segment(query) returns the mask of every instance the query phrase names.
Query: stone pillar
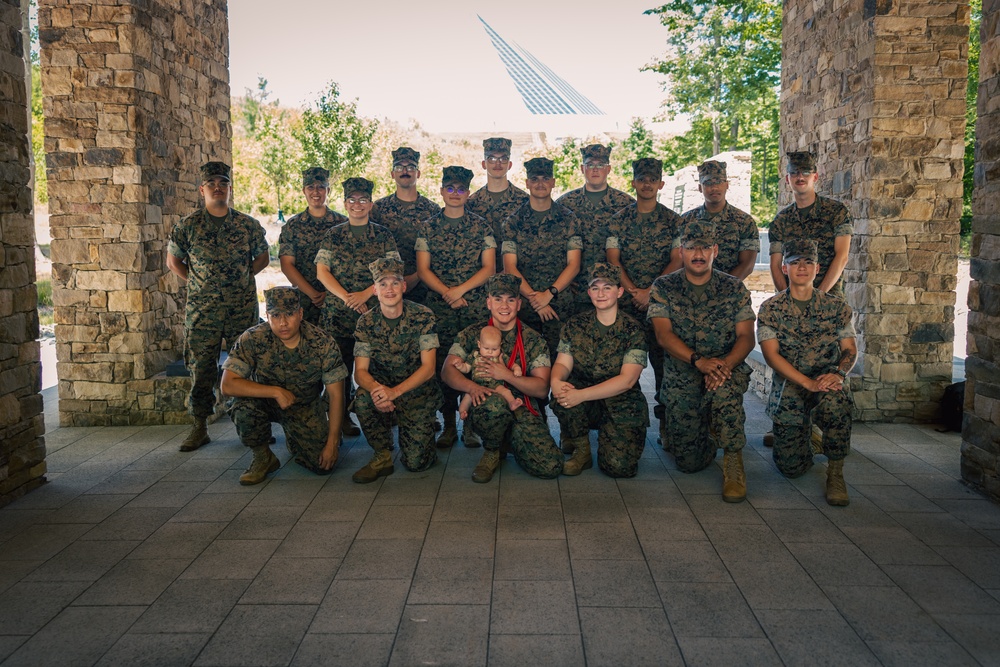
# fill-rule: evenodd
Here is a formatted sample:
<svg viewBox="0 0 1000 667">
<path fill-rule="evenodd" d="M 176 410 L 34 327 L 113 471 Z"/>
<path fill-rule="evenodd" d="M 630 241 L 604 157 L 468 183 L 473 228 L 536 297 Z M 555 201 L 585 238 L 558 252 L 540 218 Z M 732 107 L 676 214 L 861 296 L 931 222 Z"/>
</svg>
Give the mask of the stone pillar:
<svg viewBox="0 0 1000 667">
<path fill-rule="evenodd" d="M 0 114 L 0 213 L 0 507 L 43 483 L 46 470 L 39 359 L 37 297 L 35 281 L 33 200 L 31 188 L 31 155 L 29 111 L 30 72 L 28 68 L 26 32 L 28 0 L 0 2 Z"/>
<path fill-rule="evenodd" d="M 968 2 L 927 2 L 923 0 L 786 0 L 784 7 L 781 112 L 782 150 L 815 150 L 821 169 L 820 193 L 845 201 L 854 219 L 855 233 L 845 277 L 847 298 L 856 314 L 862 378 L 853 379 L 858 416 L 865 421 L 933 421 L 943 389 L 952 380 L 953 326 L 962 189 L 969 12 Z"/>
<path fill-rule="evenodd" d="M 1000 367 L 997 359 L 1000 352 L 1000 0 L 984 0 L 981 28 L 981 52 L 973 204 L 971 281 L 969 295 L 968 348 L 962 454 L 962 477 L 995 499 L 1000 500 Z"/>
<path fill-rule="evenodd" d="M 162 392 L 153 379 L 172 361 L 182 357 L 183 343 L 179 283 L 165 268 L 165 251 L 169 230 L 182 216 L 198 207 L 197 166 L 210 159 L 231 160 L 228 66 L 228 20 L 225 0 L 38 0 L 52 240 L 53 277 L 61 423 L 65 425 L 108 425 L 173 421 L 178 415 L 159 404 Z"/>
</svg>

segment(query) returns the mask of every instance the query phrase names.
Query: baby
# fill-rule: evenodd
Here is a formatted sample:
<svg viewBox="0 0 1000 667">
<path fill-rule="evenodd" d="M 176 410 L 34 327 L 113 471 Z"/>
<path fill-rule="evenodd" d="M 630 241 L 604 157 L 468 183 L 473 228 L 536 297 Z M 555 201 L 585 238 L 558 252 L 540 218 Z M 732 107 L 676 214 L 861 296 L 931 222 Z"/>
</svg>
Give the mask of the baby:
<svg viewBox="0 0 1000 667">
<path fill-rule="evenodd" d="M 502 332 L 494 326 L 486 326 L 480 331 L 478 351 L 474 352 L 469 362 L 454 361 L 454 366 L 463 374 L 472 374 L 472 379 L 477 383 L 491 389 L 505 399 L 511 412 L 524 405 L 522 399 L 514 397 L 513 393 L 502 382 L 486 377 L 478 377 L 474 371 L 478 358 L 503 363 L 501 352 Z M 463 420 L 467 418 L 469 409 L 472 404 L 472 398 L 467 394 L 462 397 L 459 407 L 459 414 Z M 522 376 L 522 370 L 519 365 L 514 364 L 511 369 L 514 375 L 518 377 Z"/>
</svg>

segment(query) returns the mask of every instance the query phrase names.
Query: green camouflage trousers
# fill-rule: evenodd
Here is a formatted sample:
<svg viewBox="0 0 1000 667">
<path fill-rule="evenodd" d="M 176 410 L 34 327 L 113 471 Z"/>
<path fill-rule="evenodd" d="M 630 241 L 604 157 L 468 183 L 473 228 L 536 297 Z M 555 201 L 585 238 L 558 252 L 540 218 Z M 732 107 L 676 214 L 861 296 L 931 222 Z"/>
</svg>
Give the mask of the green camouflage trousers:
<svg viewBox="0 0 1000 667">
<path fill-rule="evenodd" d="M 482 439 L 484 448 L 488 450 L 498 450 L 503 442 L 510 442 L 515 459 L 522 469 L 533 476 L 546 479 L 558 477 L 562 471 L 564 457 L 550 433 L 544 416 L 531 414 L 524 406 L 511 413 L 505 400 L 495 393 L 479 405 L 471 408 L 470 415 L 473 429 Z"/>
<path fill-rule="evenodd" d="M 813 453 L 811 447 L 812 423 L 816 424 L 823 432 L 823 452 L 829 460 L 841 460 L 849 454 L 852 423 L 852 401 L 849 391 L 811 392 L 788 381 L 782 383 L 779 378 L 771 392 L 780 392 L 779 400 L 769 401 L 768 412 L 774 422 L 773 460 L 781 473 L 794 478 L 806 472 L 813 465 Z"/>
<path fill-rule="evenodd" d="M 733 371 L 731 378 L 715 391 L 706 391 L 702 374 L 692 369 L 681 378 L 666 376 L 660 394 L 665 406 L 665 419 L 661 423 L 661 437 L 673 446 L 678 470 L 689 473 L 703 470 L 713 461 L 719 447 L 732 452 L 740 451 L 746 444 L 743 398 L 749 384 L 749 374 L 738 369 Z"/>
<path fill-rule="evenodd" d="M 523 325 L 533 329 L 543 337 L 547 345 L 551 361 L 555 362 L 561 330 L 565 322 L 577 312 L 575 296 L 572 288 L 555 296 L 550 304 L 559 317 L 547 322 L 542 322 L 540 317 L 530 304 L 526 298 L 522 298 L 522 305 L 518 315 Z"/>
<path fill-rule="evenodd" d="M 296 463 L 316 474 L 325 475 L 332 471 L 319 467 L 319 459 L 329 434 L 328 404 L 325 395 L 307 404 L 294 404 L 286 410 L 281 410 L 273 399 L 238 397 L 230 399 L 227 407 L 241 441 L 247 447 L 268 445 L 271 437 L 271 422 L 280 424 L 285 433 L 287 447 Z"/>
<path fill-rule="evenodd" d="M 442 296 L 429 290 L 424 304 L 433 311 L 436 321 L 436 327 L 440 345 L 436 359 L 436 377 L 440 378 L 442 369 L 451 346 L 459 332 L 478 323 L 485 323 L 489 315 L 485 308 L 483 298 L 478 289 L 466 297 L 470 305 L 464 308 L 454 309 L 444 301 Z M 442 414 L 446 411 L 456 412 L 461 393 L 453 389 L 445 383 L 441 382 L 443 401 Z"/>
<path fill-rule="evenodd" d="M 187 312 L 185 324 L 185 345 L 184 350 L 185 364 L 191 378 L 191 387 L 189 397 L 189 413 L 197 419 L 206 419 L 214 413 L 216 398 L 215 392 L 219 379 L 219 358 L 223 340 L 229 347 L 247 329 L 260 321 L 254 302 L 252 314 L 248 311 L 234 314 Z"/>
<path fill-rule="evenodd" d="M 636 387 L 623 394 L 601 400 L 585 402 L 572 408 L 564 408 L 556 402 L 551 403 L 552 410 L 559 420 L 562 435 L 567 438 L 588 438 L 591 427 L 598 429 L 598 464 L 601 470 L 611 477 L 632 477 L 636 475 L 639 459 L 644 449 L 646 429 L 649 424 L 647 404 L 641 392 Z M 586 385 L 573 382 L 572 376 L 569 381 L 579 389 Z"/>
<path fill-rule="evenodd" d="M 434 378 L 401 396 L 395 402 L 396 410 L 390 414 L 378 411 L 368 391 L 358 387 L 354 402 L 354 407 L 364 434 L 370 446 L 377 452 L 390 449 L 392 445 L 392 421 L 395 414 L 398 424 L 400 455 L 399 460 L 409 471 L 422 471 L 431 467 L 437 459 L 433 431 L 435 416 L 441 402 L 440 385 Z"/>
</svg>

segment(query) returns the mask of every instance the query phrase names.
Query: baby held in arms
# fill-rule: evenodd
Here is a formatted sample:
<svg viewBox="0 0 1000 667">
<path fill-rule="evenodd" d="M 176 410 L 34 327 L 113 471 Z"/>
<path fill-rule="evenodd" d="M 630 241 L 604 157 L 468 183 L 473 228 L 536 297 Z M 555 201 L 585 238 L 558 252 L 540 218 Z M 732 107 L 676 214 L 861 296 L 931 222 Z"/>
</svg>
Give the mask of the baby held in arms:
<svg viewBox="0 0 1000 667">
<path fill-rule="evenodd" d="M 502 332 L 494 326 L 486 326 L 480 331 L 478 351 L 474 352 L 469 362 L 454 361 L 454 366 L 463 374 L 469 374 L 476 383 L 491 389 L 505 399 L 511 411 L 523 406 L 523 401 L 519 398 L 515 398 L 511 390 L 500 381 L 487 377 L 482 377 L 475 373 L 476 362 L 480 359 L 503 363 L 501 352 Z M 463 395 L 459 407 L 459 414 L 463 420 L 467 418 L 473 399 L 468 395 Z M 516 377 L 522 376 L 523 372 L 519 365 L 515 364 L 510 368 Z"/>
</svg>

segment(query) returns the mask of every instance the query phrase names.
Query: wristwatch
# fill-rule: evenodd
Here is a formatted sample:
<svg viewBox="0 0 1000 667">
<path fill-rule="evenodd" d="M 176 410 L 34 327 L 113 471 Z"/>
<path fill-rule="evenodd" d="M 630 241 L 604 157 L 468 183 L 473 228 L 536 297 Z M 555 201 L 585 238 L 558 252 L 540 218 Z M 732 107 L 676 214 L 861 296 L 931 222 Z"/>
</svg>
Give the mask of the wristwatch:
<svg viewBox="0 0 1000 667">
<path fill-rule="evenodd" d="M 842 377 L 842 379 L 847 379 L 848 375 L 846 372 L 838 368 L 838 369 L 835 370 L 835 373 Z"/>
<path fill-rule="evenodd" d="M 702 355 L 697 352 L 693 352 L 690 358 L 689 362 L 692 367 L 696 367 L 696 362 L 702 358 Z"/>
<path fill-rule="evenodd" d="M 548 288 L 548 292 L 553 296 L 557 296 L 559 294 L 559 290 L 553 285 Z"/>
</svg>

